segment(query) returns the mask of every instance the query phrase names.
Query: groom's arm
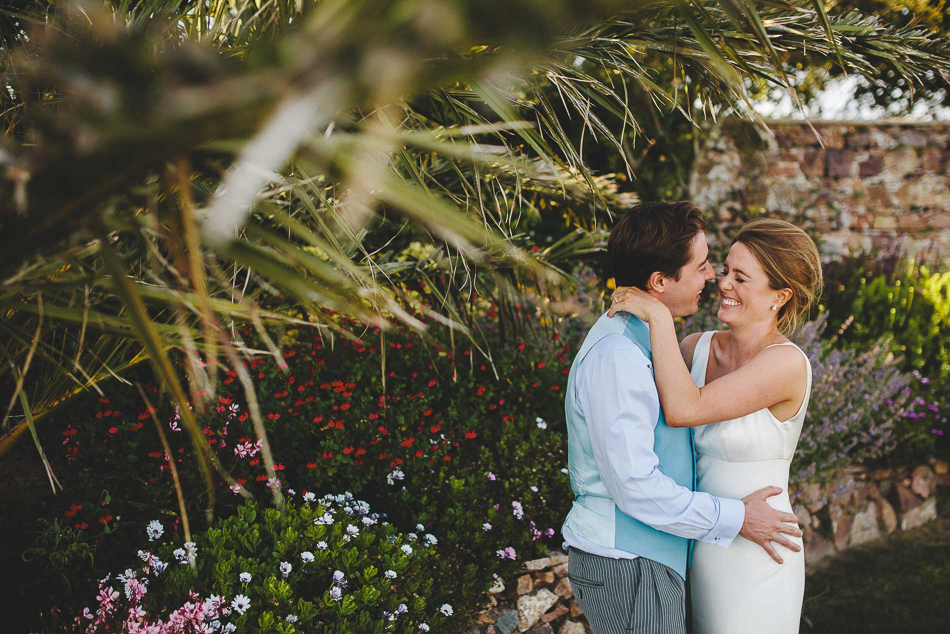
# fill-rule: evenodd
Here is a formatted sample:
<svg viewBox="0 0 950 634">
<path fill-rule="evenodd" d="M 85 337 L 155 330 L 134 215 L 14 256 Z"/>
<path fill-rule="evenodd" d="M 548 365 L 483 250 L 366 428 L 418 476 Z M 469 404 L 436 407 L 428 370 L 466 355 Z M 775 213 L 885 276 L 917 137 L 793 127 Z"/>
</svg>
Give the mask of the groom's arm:
<svg viewBox="0 0 950 634">
<path fill-rule="evenodd" d="M 659 399 L 648 360 L 634 343 L 619 335 L 622 340 L 603 341 L 595 345 L 579 369 L 577 392 L 588 423 L 593 452 L 603 482 L 621 511 L 657 529 L 686 538 L 695 539 L 728 547 L 741 529 L 746 514 L 743 501 L 717 497 L 681 486 L 658 470 L 658 458 L 654 452 L 654 434 L 659 412 Z"/>
</svg>

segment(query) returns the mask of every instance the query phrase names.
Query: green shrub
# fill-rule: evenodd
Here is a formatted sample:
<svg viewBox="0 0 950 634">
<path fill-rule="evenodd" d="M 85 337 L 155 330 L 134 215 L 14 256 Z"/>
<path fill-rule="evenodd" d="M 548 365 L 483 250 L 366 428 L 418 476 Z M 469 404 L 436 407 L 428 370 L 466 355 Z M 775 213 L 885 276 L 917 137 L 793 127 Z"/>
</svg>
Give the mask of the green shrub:
<svg viewBox="0 0 950 634">
<path fill-rule="evenodd" d="M 88 632 L 160 631 L 167 632 L 210 631 L 278 632 L 282 634 L 319 631 L 333 634 L 429 631 L 455 611 L 450 604 L 427 604 L 426 597 L 433 595 L 433 580 L 428 571 L 434 560 L 433 536 L 415 537 L 400 534 L 367 504 L 348 493 L 318 500 L 311 493 L 300 506 L 290 503 L 281 510 L 260 508 L 252 501 L 238 507 L 235 515 L 216 522 L 213 527 L 184 544 L 179 538 L 155 542 L 164 535 L 162 524 L 155 519 L 147 528 L 150 549 L 137 551 L 140 561 L 113 578 L 111 574 L 99 582 L 95 608 L 86 607 L 73 621 L 75 631 Z"/>
</svg>

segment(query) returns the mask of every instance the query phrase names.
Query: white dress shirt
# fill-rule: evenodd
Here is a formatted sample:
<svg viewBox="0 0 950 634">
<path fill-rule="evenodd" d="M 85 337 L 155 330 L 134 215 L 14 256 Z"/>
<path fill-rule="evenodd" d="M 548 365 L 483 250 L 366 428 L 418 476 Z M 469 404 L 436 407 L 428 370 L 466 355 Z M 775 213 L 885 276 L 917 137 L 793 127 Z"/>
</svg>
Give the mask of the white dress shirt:
<svg viewBox="0 0 950 634">
<path fill-rule="evenodd" d="M 695 539 L 728 547 L 741 529 L 744 519 L 744 504 L 739 500 L 717 497 L 681 486 L 658 470 L 658 458 L 654 451 L 654 431 L 658 420 L 660 404 L 650 361 L 636 344 L 622 334 L 612 334 L 596 343 L 576 370 L 576 402 L 587 423 L 595 460 L 603 483 L 622 512 L 656 529 L 688 539 Z M 635 554 L 594 544 L 565 527 L 563 534 L 566 548 L 572 546 L 592 554 L 613 558 L 636 558 Z"/>
</svg>

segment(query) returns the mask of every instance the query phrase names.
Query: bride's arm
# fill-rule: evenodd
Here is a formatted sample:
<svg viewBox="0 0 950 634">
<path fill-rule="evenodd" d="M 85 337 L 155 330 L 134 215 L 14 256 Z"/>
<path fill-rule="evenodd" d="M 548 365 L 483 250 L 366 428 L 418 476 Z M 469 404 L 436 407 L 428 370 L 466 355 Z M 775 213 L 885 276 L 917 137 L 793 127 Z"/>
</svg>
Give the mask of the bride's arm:
<svg viewBox="0 0 950 634">
<path fill-rule="evenodd" d="M 764 350 L 742 367 L 714 381 L 700 389 L 696 386 L 684 361 L 676 336 L 673 318 L 665 305 L 638 289 L 635 293 L 626 293 L 623 301 L 612 304 L 610 316 L 619 311 L 629 312 L 649 323 L 650 337 L 655 380 L 667 423 L 674 427 L 694 427 L 739 417 L 798 397 L 807 371 L 802 354 L 789 346 L 777 346 Z"/>
</svg>

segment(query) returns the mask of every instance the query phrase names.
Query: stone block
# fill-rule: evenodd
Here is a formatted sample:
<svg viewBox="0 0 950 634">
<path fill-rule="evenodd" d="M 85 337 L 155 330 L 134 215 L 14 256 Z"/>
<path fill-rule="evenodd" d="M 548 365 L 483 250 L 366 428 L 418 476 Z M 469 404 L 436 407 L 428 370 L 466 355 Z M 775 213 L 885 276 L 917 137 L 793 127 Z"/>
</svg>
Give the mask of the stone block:
<svg viewBox="0 0 950 634">
<path fill-rule="evenodd" d="M 879 511 L 879 523 L 885 535 L 890 535 L 897 529 L 898 523 L 897 515 L 892 505 L 885 499 L 876 500 Z"/>
<path fill-rule="evenodd" d="M 884 168 L 888 175 L 892 177 L 902 178 L 907 175 L 915 173 L 920 165 L 920 160 L 915 149 L 910 148 L 904 148 L 887 152 L 884 156 Z"/>
<path fill-rule="evenodd" d="M 768 176 L 772 178 L 793 178 L 800 175 L 801 171 L 798 163 L 789 161 L 779 161 L 769 164 L 768 172 Z"/>
<path fill-rule="evenodd" d="M 583 612 L 578 603 L 576 599 L 571 601 L 570 606 L 570 613 L 572 618 L 576 618 L 582 616 Z"/>
<path fill-rule="evenodd" d="M 901 213 L 897 218 L 898 226 L 901 231 L 927 231 L 930 227 L 930 222 L 931 214 L 927 213 Z"/>
<path fill-rule="evenodd" d="M 940 459 L 936 459 L 934 466 L 934 470 L 936 475 L 945 475 L 950 473 L 950 464 L 946 460 Z"/>
<path fill-rule="evenodd" d="M 931 521 L 937 519 L 937 512 L 936 497 L 930 497 L 920 505 L 901 514 L 900 521 L 901 530 L 909 530 L 918 527 Z"/>
<path fill-rule="evenodd" d="M 553 550 L 548 552 L 547 556 L 550 561 L 549 566 L 553 567 L 558 566 L 563 564 L 567 564 L 568 560 L 568 555 L 561 551 Z"/>
<path fill-rule="evenodd" d="M 922 504 L 922 500 L 909 489 L 909 481 L 908 484 L 901 483 L 896 485 L 898 508 L 901 516 L 910 511 L 918 507 Z"/>
<path fill-rule="evenodd" d="M 874 500 L 868 502 L 864 510 L 858 512 L 854 515 L 850 531 L 850 545 L 853 546 L 881 539 L 882 535 L 878 522 L 878 507 Z"/>
<path fill-rule="evenodd" d="M 534 588 L 534 584 L 531 575 L 526 574 L 517 578 L 516 592 L 518 596 L 526 595 L 532 592 Z"/>
<path fill-rule="evenodd" d="M 862 178 L 867 178 L 876 176 L 882 172 L 884 163 L 883 158 L 879 155 L 871 155 L 864 161 L 859 164 L 859 176 Z"/>
<path fill-rule="evenodd" d="M 889 231 L 898 230 L 898 222 L 896 217 L 891 213 L 884 212 L 886 213 L 875 214 L 874 217 L 872 228 L 876 230 Z"/>
<path fill-rule="evenodd" d="M 566 576 L 559 581 L 555 587 L 554 593 L 562 599 L 566 600 L 573 597 L 573 590 L 570 581 Z"/>
<path fill-rule="evenodd" d="M 847 548 L 850 537 L 851 527 L 853 520 L 853 515 L 851 511 L 850 495 L 847 496 L 841 496 L 844 500 L 839 498 L 833 499 L 829 504 L 829 512 L 832 523 L 832 533 L 834 545 L 840 552 Z"/>
<path fill-rule="evenodd" d="M 564 563 L 556 566 L 552 569 L 556 577 L 561 578 L 566 577 L 568 573 L 568 563 Z"/>
<path fill-rule="evenodd" d="M 552 610 L 542 615 L 540 620 L 544 623 L 550 623 L 563 616 L 569 613 L 569 606 L 562 604 L 558 605 Z"/>
<path fill-rule="evenodd" d="M 806 176 L 813 179 L 823 178 L 826 172 L 826 165 L 825 150 L 819 148 L 816 150 L 807 150 L 804 154 L 800 167 L 802 172 Z"/>
<path fill-rule="evenodd" d="M 539 621 L 540 617 L 558 602 L 558 596 L 546 589 L 542 589 L 535 593 L 519 597 L 517 604 L 519 620 L 519 631 L 525 632 Z"/>
<path fill-rule="evenodd" d="M 829 127 L 821 126 L 817 128 L 822 138 L 825 148 L 830 149 L 843 149 L 845 146 L 845 128 L 838 126 L 831 126 Z"/>
<path fill-rule="evenodd" d="M 846 178 L 851 176 L 854 159 L 854 152 L 851 150 L 826 150 L 826 176 L 830 178 Z"/>
<path fill-rule="evenodd" d="M 803 506 L 797 505 L 793 507 L 793 509 L 799 521 L 799 526 L 802 530 L 804 534 L 804 538 L 807 539 L 812 531 L 812 514 Z"/>
<path fill-rule="evenodd" d="M 497 629 L 493 624 L 488 624 L 484 631 L 484 634 L 498 634 L 498 630 Z"/>
<path fill-rule="evenodd" d="M 496 629 L 502 634 L 510 634 L 519 628 L 519 615 L 517 610 L 510 609 L 504 611 L 497 619 L 495 623 Z"/>
<path fill-rule="evenodd" d="M 545 557 L 537 559 L 526 562 L 525 566 L 528 571 L 537 571 L 542 570 L 551 566 L 552 562 L 550 557 Z"/>
<path fill-rule="evenodd" d="M 806 564 L 813 565 L 817 563 L 830 555 L 834 554 L 835 550 L 834 545 L 816 532 L 812 534 L 811 538 L 805 542 L 804 552 Z"/>
<path fill-rule="evenodd" d="M 944 172 L 944 167 L 946 159 L 946 151 L 940 148 L 931 147 L 924 150 L 921 162 L 924 173 L 941 174 Z"/>
<path fill-rule="evenodd" d="M 826 495 L 821 485 L 817 483 L 809 483 L 804 486 L 801 500 L 809 512 L 814 513 L 825 507 L 826 502 Z"/>
<path fill-rule="evenodd" d="M 501 578 L 497 578 L 494 582 L 492 586 L 489 590 L 490 594 L 499 594 L 505 591 L 506 587 L 504 583 Z"/>
<path fill-rule="evenodd" d="M 481 625 L 494 624 L 504 610 L 499 608 L 488 608 L 476 614 L 476 623 Z"/>
<path fill-rule="evenodd" d="M 915 148 L 922 148 L 928 146 L 928 136 L 925 131 L 918 128 L 903 128 L 898 131 L 896 135 L 896 140 L 899 145 Z"/>
<path fill-rule="evenodd" d="M 583 624 L 570 620 L 566 620 L 558 631 L 558 634 L 587 634 Z"/>
<path fill-rule="evenodd" d="M 935 473 L 929 466 L 921 465 L 914 469 L 911 478 L 912 482 L 911 486 L 911 490 L 922 498 L 929 498 L 935 489 Z"/>
<path fill-rule="evenodd" d="M 553 627 L 547 623 L 542 624 L 528 630 L 528 634 L 554 634 Z"/>
<path fill-rule="evenodd" d="M 547 570 L 542 572 L 538 572 L 534 574 L 534 582 L 536 586 L 541 586 L 550 585 L 555 582 L 555 575 L 552 570 Z"/>
</svg>

